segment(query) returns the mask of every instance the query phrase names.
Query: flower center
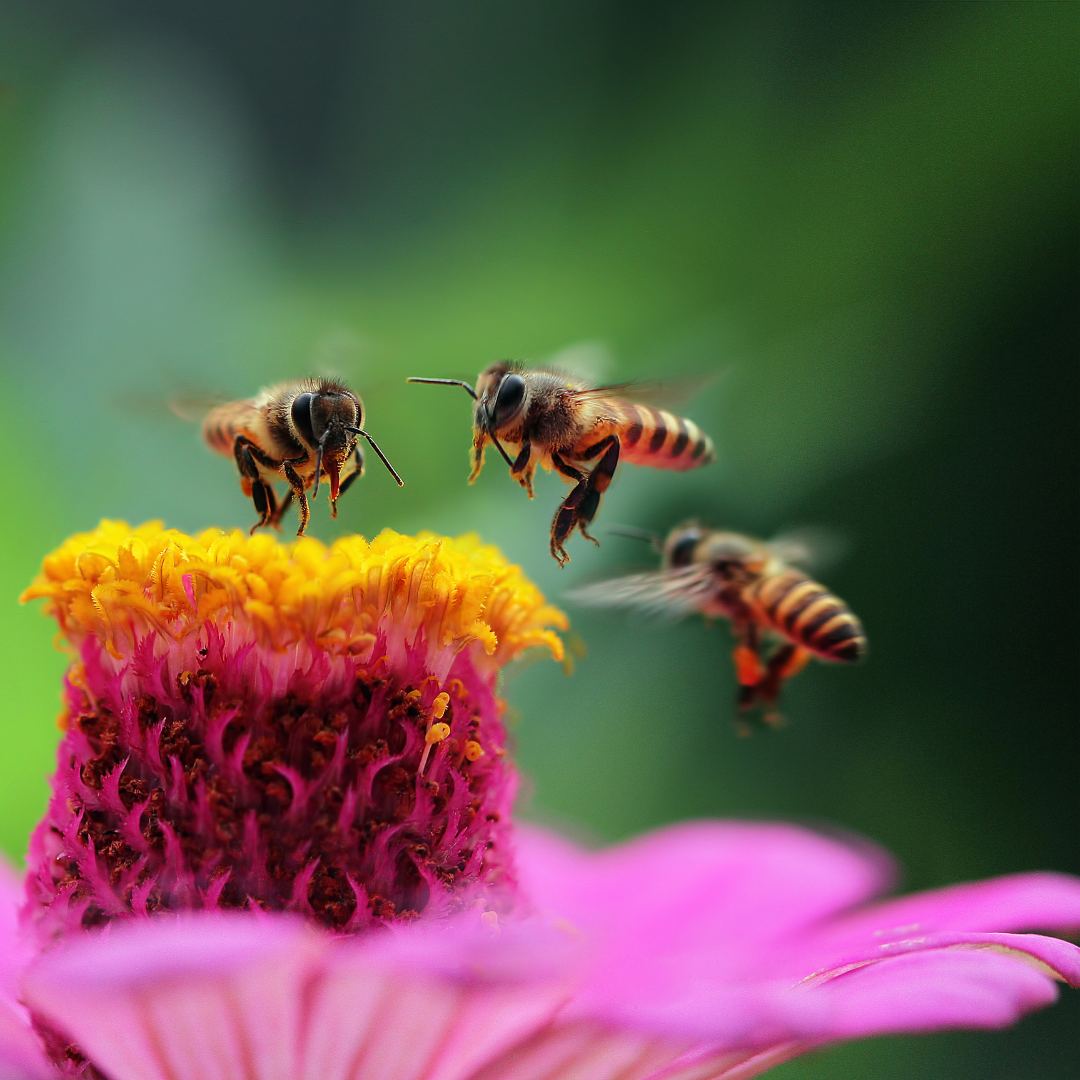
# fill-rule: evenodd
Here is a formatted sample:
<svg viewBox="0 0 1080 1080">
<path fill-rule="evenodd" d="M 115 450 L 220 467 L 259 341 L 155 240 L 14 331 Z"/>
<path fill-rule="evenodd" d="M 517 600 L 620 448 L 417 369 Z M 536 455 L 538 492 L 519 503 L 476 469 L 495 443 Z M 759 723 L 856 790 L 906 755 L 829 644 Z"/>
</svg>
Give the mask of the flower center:
<svg viewBox="0 0 1080 1080">
<path fill-rule="evenodd" d="M 75 929 L 167 910 L 222 907 L 296 911 L 342 932 L 360 931 L 395 918 L 443 914 L 479 902 L 495 911 L 512 903 L 514 876 L 507 829 L 516 780 L 493 687 L 500 663 L 530 644 L 547 644 L 558 656 L 562 645 L 549 627 L 566 623 L 498 552 L 474 542 L 383 535 L 369 545 L 355 537 L 327 549 L 309 540 L 287 548 L 270 539 L 210 533 L 194 539 L 150 525 L 137 530 L 106 522 L 97 532 L 75 538 L 53 555 L 27 597 L 44 596 L 78 656 L 66 679 L 65 729 L 49 812 L 32 837 L 26 914 L 46 940 Z"/>
</svg>

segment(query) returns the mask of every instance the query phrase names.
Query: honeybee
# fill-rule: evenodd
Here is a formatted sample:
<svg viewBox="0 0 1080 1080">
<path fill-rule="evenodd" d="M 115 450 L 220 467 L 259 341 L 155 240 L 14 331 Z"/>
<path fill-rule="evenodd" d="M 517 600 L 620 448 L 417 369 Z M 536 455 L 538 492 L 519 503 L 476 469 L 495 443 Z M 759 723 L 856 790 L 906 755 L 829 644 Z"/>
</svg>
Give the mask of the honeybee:
<svg viewBox="0 0 1080 1080">
<path fill-rule="evenodd" d="M 481 473 L 487 443 L 492 443 L 509 466 L 511 475 L 533 497 L 533 478 L 538 464 L 574 485 L 557 510 L 551 526 L 550 551 L 562 567 L 569 559 L 564 544 L 575 528 L 595 544 L 599 542 L 587 532 L 619 461 L 684 472 L 715 461 L 713 442 L 693 422 L 657 408 L 628 400 L 636 391 L 631 384 L 595 387 L 561 370 L 498 361 L 479 374 L 475 388 L 463 380 L 410 378 L 409 382 L 461 386 L 475 399 L 471 484 Z"/>
<path fill-rule="evenodd" d="M 252 498 L 260 517 L 250 531 L 266 526 L 279 527 L 283 514 L 295 497 L 299 505 L 299 537 L 304 535 L 310 515 L 306 488 L 313 487 L 311 498 L 316 498 L 322 476 L 329 478 L 331 517 L 337 517 L 337 500 L 365 470 L 358 435 L 368 441 L 400 487 L 404 483 L 370 435 L 363 429 L 364 411 L 361 399 L 339 381 L 325 377 L 287 381 L 262 390 L 256 398 L 219 405 L 207 414 L 202 424 L 202 436 L 213 450 L 236 461 L 244 493 Z M 279 504 L 273 484 L 283 479 L 290 487 Z M 340 473 L 351 456 L 355 464 L 343 480 Z"/>
<path fill-rule="evenodd" d="M 844 602 L 790 563 L 807 559 L 809 553 L 792 543 L 766 543 L 740 534 L 711 530 L 693 522 L 675 528 L 665 539 L 635 530 L 617 530 L 650 540 L 662 555 L 660 571 L 618 578 L 572 592 L 573 599 L 592 606 L 630 607 L 658 614 L 681 616 L 694 612 L 729 619 L 737 644 L 733 656 L 738 687 L 737 711 L 747 715 L 760 707 L 764 721 L 779 722 L 777 704 L 782 683 L 799 672 L 813 656 L 826 661 L 850 663 L 864 659 L 867 644 L 860 622 Z M 775 641 L 767 653 L 764 637 Z"/>
</svg>

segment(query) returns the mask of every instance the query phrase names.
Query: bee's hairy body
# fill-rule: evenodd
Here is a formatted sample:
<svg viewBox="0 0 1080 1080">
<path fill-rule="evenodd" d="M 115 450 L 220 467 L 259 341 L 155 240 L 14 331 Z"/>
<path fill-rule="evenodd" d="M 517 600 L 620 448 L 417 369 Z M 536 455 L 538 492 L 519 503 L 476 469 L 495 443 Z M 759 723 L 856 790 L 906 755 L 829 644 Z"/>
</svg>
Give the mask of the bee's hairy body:
<svg viewBox="0 0 1080 1080">
<path fill-rule="evenodd" d="M 669 571 L 698 566 L 710 575 L 709 585 L 698 606 L 703 614 L 728 618 L 739 643 L 734 655 L 739 685 L 739 708 L 743 713 L 761 704 L 767 719 L 777 719 L 775 708 L 782 682 L 800 671 L 812 656 L 827 661 L 847 663 L 860 661 L 865 655 L 866 639 L 859 621 L 844 602 L 800 570 L 787 565 L 766 543 L 739 534 L 709 531 L 693 524 L 675 529 L 664 543 L 664 567 Z M 775 637 L 781 644 L 763 661 L 762 631 Z"/>
<path fill-rule="evenodd" d="M 595 542 L 587 530 L 620 460 L 655 468 L 679 471 L 700 467 L 716 459 L 711 440 L 692 422 L 659 409 L 619 398 L 617 388 L 596 388 L 564 371 L 498 362 L 480 374 L 474 392 L 475 400 L 471 482 L 480 474 L 488 442 L 496 443 L 511 462 L 511 473 L 532 497 L 536 466 L 558 473 L 575 488 L 562 502 L 551 527 L 551 552 L 561 565 L 568 561 L 564 543 L 575 528 Z"/>
<path fill-rule="evenodd" d="M 317 486 L 324 475 L 330 482 L 331 516 L 337 517 L 337 500 L 364 471 L 357 435 L 371 439 L 363 429 L 364 411 L 361 399 L 335 378 L 309 378 L 280 383 L 262 390 L 255 398 L 223 404 L 210 411 L 203 423 L 203 437 L 211 449 L 236 461 L 244 494 L 252 498 L 260 518 L 251 531 L 264 526 L 279 527 L 284 512 L 295 498 L 300 512 L 299 536 L 304 535 L 310 514 L 306 490 Z M 290 488 L 279 504 L 273 485 L 284 480 Z M 373 441 L 372 445 L 400 485 L 401 481 Z M 355 464 L 343 478 L 340 474 L 351 457 Z"/>
<path fill-rule="evenodd" d="M 769 544 L 740 534 L 707 529 L 693 522 L 674 528 L 664 540 L 646 533 L 629 533 L 650 540 L 663 554 L 659 571 L 610 580 L 577 591 L 576 599 L 595 606 L 627 606 L 667 615 L 696 613 L 728 619 L 737 642 L 734 652 L 740 714 L 762 707 L 765 720 L 778 720 L 776 706 L 782 683 L 800 671 L 813 655 L 824 661 L 852 663 L 865 657 L 866 639 L 860 622 L 842 600 L 784 559 L 782 543 Z"/>
</svg>

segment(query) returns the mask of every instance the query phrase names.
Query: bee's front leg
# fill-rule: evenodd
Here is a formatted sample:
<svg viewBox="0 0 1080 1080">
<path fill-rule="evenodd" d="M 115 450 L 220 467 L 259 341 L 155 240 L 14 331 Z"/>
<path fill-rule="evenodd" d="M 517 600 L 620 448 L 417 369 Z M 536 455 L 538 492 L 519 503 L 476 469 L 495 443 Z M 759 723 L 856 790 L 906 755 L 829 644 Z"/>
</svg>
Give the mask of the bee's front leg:
<svg viewBox="0 0 1080 1080">
<path fill-rule="evenodd" d="M 521 448 L 511 468 L 511 474 L 525 489 L 530 499 L 534 498 L 533 479 L 535 471 L 535 464 L 531 463 L 531 444 L 527 439 L 521 443 Z"/>
<path fill-rule="evenodd" d="M 305 533 L 306 528 L 310 518 L 310 512 L 303 482 L 294 469 L 294 464 L 303 464 L 307 459 L 306 457 L 301 459 L 287 460 L 281 463 L 281 469 L 290 486 L 291 490 L 299 505 L 300 524 L 296 535 L 301 538 Z"/>
</svg>

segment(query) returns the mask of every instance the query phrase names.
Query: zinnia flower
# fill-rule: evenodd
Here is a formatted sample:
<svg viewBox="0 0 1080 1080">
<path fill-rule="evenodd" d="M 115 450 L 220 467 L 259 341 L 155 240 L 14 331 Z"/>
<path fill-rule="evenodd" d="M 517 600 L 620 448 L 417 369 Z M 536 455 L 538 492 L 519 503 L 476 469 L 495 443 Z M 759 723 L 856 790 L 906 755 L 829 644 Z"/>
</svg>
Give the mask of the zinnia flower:
<svg viewBox="0 0 1080 1080">
<path fill-rule="evenodd" d="M 543 831 L 514 828 L 509 816 L 515 781 L 495 690 L 499 666 L 526 647 L 544 644 L 558 657 L 563 617 L 498 552 L 475 541 L 384 535 L 323 545 L 209 531 L 194 539 L 159 527 L 106 523 L 55 552 L 27 597 L 45 597 L 76 657 L 68 674 L 54 797 L 32 840 L 20 923 L 15 879 L 0 882 L 0 1076 L 28 1079 L 80 1075 L 125 1080 L 707 1080 L 752 1076 L 815 1045 L 873 1034 L 1005 1025 L 1055 998 L 1057 978 L 1080 983 L 1080 951 L 1072 943 L 1024 931 L 1080 928 L 1080 881 L 1033 873 L 874 904 L 892 872 L 880 852 L 785 825 L 705 822 L 675 826 L 600 853 L 586 853 Z"/>
</svg>

